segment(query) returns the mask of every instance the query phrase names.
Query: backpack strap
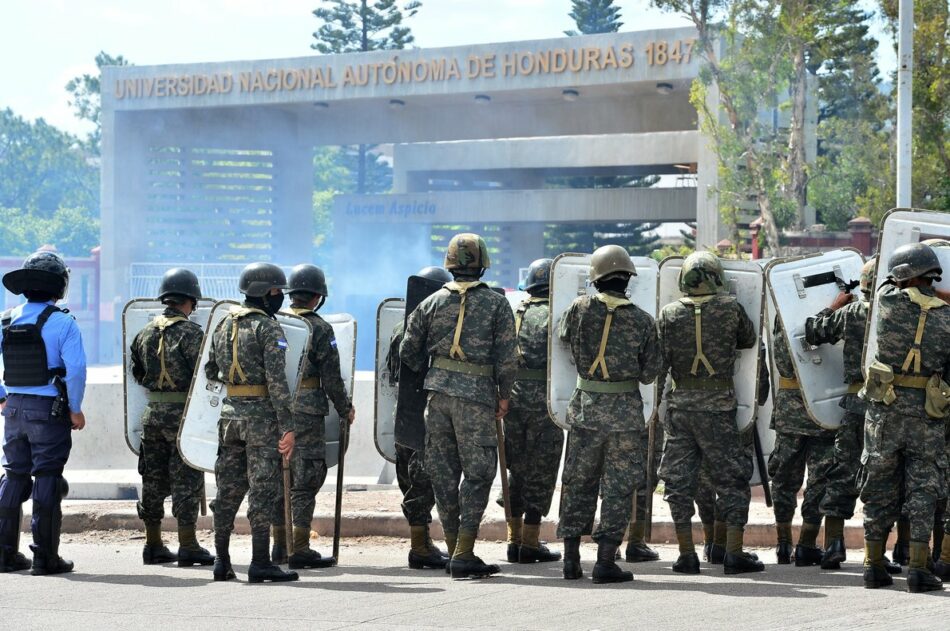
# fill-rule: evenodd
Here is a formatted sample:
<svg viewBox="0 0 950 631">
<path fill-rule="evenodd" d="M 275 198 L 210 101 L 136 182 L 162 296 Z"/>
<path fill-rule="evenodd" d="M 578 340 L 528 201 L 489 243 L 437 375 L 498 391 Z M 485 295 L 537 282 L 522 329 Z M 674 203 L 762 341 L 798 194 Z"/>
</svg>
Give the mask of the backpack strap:
<svg viewBox="0 0 950 631">
<path fill-rule="evenodd" d="M 449 353 L 450 358 L 462 361 L 466 361 L 466 357 L 464 352 L 460 345 L 460 339 L 463 327 L 467 294 L 467 291 L 484 283 L 480 281 L 463 282 L 459 281 L 452 281 L 443 286 L 451 292 L 460 294 L 460 304 L 458 316 L 452 344 Z"/>
<path fill-rule="evenodd" d="M 164 340 L 165 330 L 178 322 L 187 321 L 187 317 L 183 316 L 171 316 L 160 315 L 154 319 L 155 326 L 159 329 L 159 343 L 158 350 L 160 366 L 160 373 L 157 387 L 161 389 L 166 383 L 173 388 L 177 386 L 166 368 L 166 360 L 164 344 Z"/>
<path fill-rule="evenodd" d="M 549 298 L 538 297 L 531 297 L 522 301 L 515 312 L 515 327 L 516 349 L 519 358 L 523 358 L 523 352 L 520 343 L 520 331 L 524 315 L 529 307 L 533 304 L 546 304 L 549 302 Z"/>
<path fill-rule="evenodd" d="M 270 317 L 265 310 L 252 307 L 241 306 L 243 307 L 235 307 L 230 310 L 230 315 L 232 319 L 231 331 L 232 353 L 232 364 L 229 370 L 228 377 L 229 384 L 236 384 L 235 375 L 237 375 L 243 383 L 247 383 L 247 379 L 238 359 L 238 320 L 253 313 L 255 313 Z"/>
<path fill-rule="evenodd" d="M 609 373 L 605 358 L 605 353 L 614 311 L 618 308 L 633 304 L 627 298 L 620 298 L 603 293 L 598 293 L 592 298 L 605 304 L 607 308 L 607 313 L 603 328 L 598 354 L 588 370 L 588 376 L 591 378 L 599 367 L 604 380 L 610 380 Z"/>
<path fill-rule="evenodd" d="M 714 294 L 709 296 L 687 297 L 681 298 L 680 302 L 685 305 L 693 308 L 695 332 L 695 343 L 696 345 L 695 354 L 690 372 L 691 375 L 697 376 L 699 371 L 699 365 L 702 364 L 710 377 L 716 375 L 716 372 L 703 351 L 702 336 L 702 305 L 716 296 Z"/>
<path fill-rule="evenodd" d="M 921 310 L 918 321 L 913 344 L 907 355 L 900 371 L 906 374 L 913 363 L 913 373 L 917 374 L 921 373 L 921 344 L 928 314 L 931 309 L 944 307 L 948 304 L 936 297 L 924 294 L 916 286 L 902 290 L 913 303 L 919 306 Z"/>
</svg>

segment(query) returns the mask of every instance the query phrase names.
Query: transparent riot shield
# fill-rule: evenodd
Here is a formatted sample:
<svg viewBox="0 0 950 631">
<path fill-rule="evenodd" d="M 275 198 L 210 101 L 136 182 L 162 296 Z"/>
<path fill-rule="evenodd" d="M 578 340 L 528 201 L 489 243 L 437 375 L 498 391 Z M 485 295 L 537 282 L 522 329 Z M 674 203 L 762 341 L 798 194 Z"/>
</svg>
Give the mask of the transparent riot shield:
<svg viewBox="0 0 950 631">
<path fill-rule="evenodd" d="M 950 213 L 898 208 L 888 212 L 882 221 L 878 251 L 879 258 L 874 289 L 878 288 L 887 276 L 887 263 L 896 249 L 904 245 L 936 239 L 941 240 L 950 240 Z M 877 328 L 876 305 L 872 297 L 868 320 L 864 360 L 865 369 L 873 361 L 877 351 Z M 944 271 L 942 280 L 934 285 L 943 290 L 950 290 L 950 247 L 939 245 L 933 247 Z"/>
<path fill-rule="evenodd" d="M 381 302 L 377 310 L 375 381 L 375 405 L 374 434 L 376 448 L 380 455 L 389 462 L 395 462 L 395 409 L 398 396 L 398 375 L 393 375 L 387 361 L 389 356 L 391 336 L 396 326 L 405 320 L 405 301 L 398 298 L 389 298 Z"/>
<path fill-rule="evenodd" d="M 756 261 L 732 260 L 722 259 L 728 290 L 742 306 L 756 327 L 759 340 L 761 340 L 761 324 L 764 305 L 764 279 L 761 265 Z M 756 395 L 758 390 L 759 368 L 759 341 L 752 348 L 741 350 L 735 366 L 734 381 L 738 405 L 737 414 L 737 426 L 740 431 L 744 431 L 750 427 L 756 418 Z M 660 264 L 659 275 L 659 309 L 683 297 L 678 285 L 679 274 L 685 259 L 681 257 L 668 257 Z"/>
<path fill-rule="evenodd" d="M 575 388 L 578 374 L 573 362 L 568 344 L 559 339 L 557 333 L 561 319 L 576 297 L 597 292 L 588 281 L 591 254 L 566 253 L 558 256 L 552 266 L 550 292 L 550 304 L 551 320 L 548 335 L 548 391 L 547 398 L 549 414 L 556 424 L 563 429 L 569 429 L 567 422 L 567 407 Z M 658 267 L 655 261 L 647 257 L 631 257 L 638 274 L 631 278 L 627 291 L 629 300 L 655 318 L 657 313 L 657 289 Z M 640 390 L 644 406 L 644 418 L 649 419 L 654 412 L 656 397 L 656 384 L 641 385 Z"/>
<path fill-rule="evenodd" d="M 785 341 L 788 345 L 806 409 L 813 420 L 823 428 L 832 429 L 839 427 L 845 411 L 839 405 L 840 400 L 847 392 L 848 386 L 843 379 L 843 344 L 812 346 L 805 341 L 805 320 L 830 305 L 841 290 L 851 291 L 857 288 L 864 262 L 862 255 L 854 249 L 843 249 L 797 257 L 774 260 L 766 269 L 769 291 L 785 333 Z"/>
<path fill-rule="evenodd" d="M 138 333 L 150 322 L 165 311 L 166 307 L 160 301 L 152 299 L 133 299 L 125 305 L 122 315 L 123 383 L 124 406 L 126 441 L 132 452 L 138 455 L 142 437 L 142 418 L 147 402 L 147 390 L 136 383 L 132 376 L 132 369 L 130 349 L 133 341 Z M 190 319 L 204 328 L 207 322 L 214 300 L 200 300 Z"/>
<path fill-rule="evenodd" d="M 191 467 L 213 473 L 218 447 L 218 425 L 222 402 L 226 394 L 226 384 L 206 378 L 205 367 L 209 357 L 212 335 L 216 328 L 232 309 L 240 306 L 238 302 L 228 300 L 215 303 L 208 318 L 201 356 L 190 388 L 183 421 L 178 434 L 178 444 L 183 460 Z M 286 353 L 286 375 L 291 392 L 295 398 L 299 374 L 310 342 L 311 326 L 304 318 L 290 314 L 279 313 L 275 316 L 283 329 L 288 345 Z"/>
<path fill-rule="evenodd" d="M 354 388 L 355 366 L 355 357 L 357 326 L 356 320 L 349 314 L 325 314 L 320 316 L 333 327 L 334 334 L 340 359 L 341 375 L 349 397 L 352 401 Z M 326 452 L 325 459 L 328 468 L 336 466 L 340 456 L 341 420 L 335 409 L 331 403 L 329 413 L 325 419 Z M 348 447 L 344 440 L 344 449 Z"/>
</svg>

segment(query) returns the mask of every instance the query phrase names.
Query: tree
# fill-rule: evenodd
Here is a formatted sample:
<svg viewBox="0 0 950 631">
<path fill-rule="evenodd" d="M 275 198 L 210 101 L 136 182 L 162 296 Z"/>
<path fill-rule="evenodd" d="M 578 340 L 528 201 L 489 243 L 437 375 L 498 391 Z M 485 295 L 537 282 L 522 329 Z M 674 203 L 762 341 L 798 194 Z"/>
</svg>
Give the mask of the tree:
<svg viewBox="0 0 950 631">
<path fill-rule="evenodd" d="M 69 104 L 73 109 L 77 118 L 93 123 L 94 129 L 88 136 L 86 140 L 86 146 L 92 154 L 98 156 L 100 152 L 101 136 L 101 126 L 100 122 L 101 108 L 101 70 L 107 66 L 125 66 L 131 64 L 122 56 L 113 56 L 102 50 L 94 59 L 99 73 L 92 75 L 87 73 L 73 78 L 64 87 L 71 97 Z"/>
<path fill-rule="evenodd" d="M 575 22 L 577 30 L 564 31 L 566 35 L 573 36 L 584 34 L 590 34 L 618 32 L 623 24 L 620 20 L 620 8 L 613 5 L 613 0 L 572 0 L 572 9 L 569 15 Z"/>
</svg>

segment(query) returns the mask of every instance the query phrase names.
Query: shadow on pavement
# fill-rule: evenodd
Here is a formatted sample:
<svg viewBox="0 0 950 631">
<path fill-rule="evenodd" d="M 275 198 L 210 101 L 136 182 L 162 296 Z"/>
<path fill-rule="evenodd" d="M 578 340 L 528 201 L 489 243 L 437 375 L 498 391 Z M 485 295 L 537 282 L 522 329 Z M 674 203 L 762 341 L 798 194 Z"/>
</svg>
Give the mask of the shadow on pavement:
<svg viewBox="0 0 950 631">
<path fill-rule="evenodd" d="M 203 586 L 213 582 L 210 571 L 206 578 L 188 578 L 158 574 L 94 574 L 72 573 L 60 575 L 63 579 L 78 582 L 101 583 L 119 585 L 136 585 L 154 588 L 174 588 Z"/>
</svg>

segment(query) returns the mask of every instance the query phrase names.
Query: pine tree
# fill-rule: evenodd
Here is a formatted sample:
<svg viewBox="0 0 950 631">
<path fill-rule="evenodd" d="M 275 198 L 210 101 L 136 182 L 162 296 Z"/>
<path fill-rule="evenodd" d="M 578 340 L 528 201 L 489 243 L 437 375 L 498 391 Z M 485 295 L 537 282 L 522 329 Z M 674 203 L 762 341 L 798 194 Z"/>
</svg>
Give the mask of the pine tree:
<svg viewBox="0 0 950 631">
<path fill-rule="evenodd" d="M 584 34 L 591 34 L 617 32 L 623 24 L 620 20 L 620 8 L 613 5 L 613 0 L 572 0 L 572 9 L 569 15 L 574 21 L 578 30 L 565 31 L 565 35 L 574 36 Z"/>
<path fill-rule="evenodd" d="M 90 132 L 84 144 L 86 149 L 93 155 L 98 156 L 100 152 L 101 134 L 100 116 L 101 110 L 101 69 L 107 66 L 126 66 L 131 64 L 122 55 L 114 56 L 102 51 L 94 58 L 99 73 L 93 75 L 86 73 L 70 80 L 65 87 L 71 98 L 69 104 L 73 109 L 77 118 L 91 122 L 95 125 L 94 130 Z"/>
</svg>

